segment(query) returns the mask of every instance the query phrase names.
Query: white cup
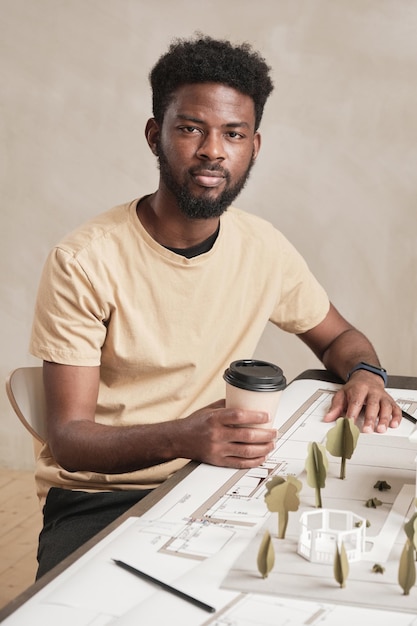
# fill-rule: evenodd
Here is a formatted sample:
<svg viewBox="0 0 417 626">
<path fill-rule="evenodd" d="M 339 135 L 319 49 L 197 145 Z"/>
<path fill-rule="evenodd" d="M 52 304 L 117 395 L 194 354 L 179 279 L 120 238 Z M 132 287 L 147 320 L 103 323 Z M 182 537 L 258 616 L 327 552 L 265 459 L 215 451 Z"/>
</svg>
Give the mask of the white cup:
<svg viewBox="0 0 417 626">
<path fill-rule="evenodd" d="M 251 359 L 233 361 L 225 371 L 223 377 L 226 382 L 226 408 L 233 408 L 267 412 L 270 417 L 269 422 L 252 426 L 270 428 L 277 412 L 282 391 L 286 385 L 286 380 L 281 369 L 276 365 L 263 361 Z"/>
</svg>

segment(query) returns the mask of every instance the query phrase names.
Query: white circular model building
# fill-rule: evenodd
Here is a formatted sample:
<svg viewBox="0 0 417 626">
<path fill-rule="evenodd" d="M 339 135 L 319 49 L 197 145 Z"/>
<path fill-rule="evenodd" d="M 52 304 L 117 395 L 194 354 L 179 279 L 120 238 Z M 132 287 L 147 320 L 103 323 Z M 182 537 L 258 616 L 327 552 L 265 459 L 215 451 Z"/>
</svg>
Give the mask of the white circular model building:
<svg viewBox="0 0 417 626">
<path fill-rule="evenodd" d="M 349 562 L 359 561 L 365 548 L 366 520 L 350 511 L 326 509 L 318 509 L 313 511 L 305 512 L 300 516 L 301 531 L 299 539 L 297 552 L 302 556 L 312 562 L 333 564 L 334 560 L 336 545 L 340 548 L 343 543 Z"/>
</svg>

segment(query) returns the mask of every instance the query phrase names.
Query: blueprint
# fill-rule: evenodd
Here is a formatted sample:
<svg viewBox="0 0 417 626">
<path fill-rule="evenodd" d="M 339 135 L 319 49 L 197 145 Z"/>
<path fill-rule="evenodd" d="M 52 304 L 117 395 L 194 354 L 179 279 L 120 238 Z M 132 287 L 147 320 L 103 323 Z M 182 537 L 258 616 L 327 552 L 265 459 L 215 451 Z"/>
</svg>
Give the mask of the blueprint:
<svg viewBox="0 0 417 626">
<path fill-rule="evenodd" d="M 302 481 L 303 487 L 300 496 L 301 504 L 297 513 L 290 513 L 289 523 L 285 539 L 277 539 L 277 515 L 272 513 L 234 564 L 223 582 L 223 587 L 250 592 L 272 594 L 331 602 L 402 611 L 417 611 L 417 590 L 404 597 L 398 582 L 398 564 L 406 538 L 403 525 L 415 513 L 417 447 L 410 436 L 414 425 L 403 422 L 400 429 L 383 434 L 360 434 L 357 447 L 351 459 L 347 461 L 346 480 L 339 479 L 340 460 L 329 455 L 326 485 L 322 491 L 323 507 L 340 511 L 350 511 L 368 520 L 365 551 L 360 562 L 351 563 L 346 588 L 340 589 L 333 576 L 333 564 L 312 563 L 297 554 L 297 545 L 300 532 L 300 513 L 315 510 L 314 490 L 307 485 L 304 467 L 308 442 L 313 441 L 324 443 L 327 426 L 321 420 L 331 392 L 318 388 L 303 405 L 302 413 L 283 437 L 278 446 L 281 462 Z M 256 563 L 257 551 L 266 528 L 273 538 L 276 559 L 274 568 L 265 581 L 257 572 Z M 415 399 L 400 390 L 394 393 L 398 403 L 413 414 L 416 408 Z M 382 492 L 374 487 L 380 481 L 386 481 L 390 488 Z M 375 498 L 381 503 L 369 509 L 365 503 Z M 385 573 L 375 573 L 372 569 L 375 564 L 381 565 Z"/>
<path fill-rule="evenodd" d="M 304 379 L 291 384 L 283 394 L 276 418 L 279 435 L 275 449 L 265 464 L 255 470 L 240 471 L 201 464 L 139 518 L 131 518 L 86 553 L 4 621 L 5 626 L 44 626 L 52 615 L 54 623 L 84 626 L 130 626 L 144 624 L 239 626 L 269 626 L 309 624 L 324 626 L 351 624 L 354 619 L 392 626 L 416 626 L 417 587 L 405 598 L 396 580 L 396 563 L 405 538 L 402 522 L 414 512 L 416 443 L 409 440 L 415 426 L 403 420 L 400 428 L 383 435 L 360 435 L 357 449 L 347 465 L 347 477 L 343 482 L 338 478 L 339 459 L 330 459 L 327 482 L 322 494 L 324 507 L 356 510 L 370 521 L 365 559 L 352 565 L 345 590 L 337 586 L 327 565 L 314 565 L 296 553 L 299 514 L 304 510 L 314 510 L 314 491 L 306 485 L 304 471 L 307 447 L 310 441 L 323 442 L 331 425 L 322 420 L 339 385 Z M 275 540 L 276 566 L 265 581 L 256 570 L 256 555 L 262 534 L 268 527 L 272 536 L 276 534 L 277 517 L 268 511 L 264 499 L 267 481 L 274 475 L 297 475 L 303 483 L 300 512 L 291 514 L 286 540 Z M 217 612 L 211 616 L 200 609 L 135 577 L 115 566 L 113 559 L 120 559 L 214 606 Z M 406 412 L 417 415 L 417 391 L 390 390 Z M 383 502 L 377 509 L 365 509 L 364 502 L 375 495 Z M 373 486 L 377 480 L 386 480 L 392 488 L 382 493 L 376 492 Z M 385 564 L 385 574 L 369 573 L 375 561 Z"/>
<path fill-rule="evenodd" d="M 395 619 L 395 626 L 417 626 L 417 616 L 409 613 L 393 613 L 385 610 L 358 608 L 356 607 L 304 600 L 294 600 L 273 595 L 264 595 L 248 593 L 242 595 L 217 615 L 204 623 L 204 626 L 325 626 L 352 626 L 352 624 L 376 624 L 380 626 L 392 626 Z"/>
</svg>

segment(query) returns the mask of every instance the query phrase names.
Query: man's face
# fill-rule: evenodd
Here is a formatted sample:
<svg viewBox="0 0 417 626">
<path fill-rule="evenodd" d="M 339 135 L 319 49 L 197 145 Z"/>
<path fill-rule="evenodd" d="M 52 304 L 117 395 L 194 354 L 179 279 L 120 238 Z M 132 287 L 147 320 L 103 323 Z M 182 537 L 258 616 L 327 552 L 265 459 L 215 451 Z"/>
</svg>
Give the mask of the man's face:
<svg viewBox="0 0 417 626">
<path fill-rule="evenodd" d="M 159 161 L 160 175 L 160 188 L 164 189 L 172 196 L 183 213 L 190 218 L 205 219 L 220 216 L 238 195 L 244 186 L 259 149 L 260 139 L 254 128 L 255 120 L 254 104 L 251 98 L 230 87 L 216 83 L 187 84 L 177 90 L 166 111 L 161 129 L 156 133 L 155 146 Z"/>
</svg>

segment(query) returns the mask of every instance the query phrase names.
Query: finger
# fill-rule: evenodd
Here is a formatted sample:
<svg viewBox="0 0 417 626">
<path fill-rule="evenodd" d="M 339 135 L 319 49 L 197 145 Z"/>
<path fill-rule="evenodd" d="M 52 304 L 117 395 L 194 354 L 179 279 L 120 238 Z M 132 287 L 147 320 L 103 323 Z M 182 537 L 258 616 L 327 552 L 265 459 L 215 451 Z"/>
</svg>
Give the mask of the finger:
<svg viewBox="0 0 417 626">
<path fill-rule="evenodd" d="M 266 445 L 264 446 L 274 445 L 278 437 L 278 431 L 275 429 L 251 427 L 246 427 L 238 428 L 234 427 L 231 431 L 230 439 L 230 443 L 240 445 L 248 445 L 252 447 Z"/>
<path fill-rule="evenodd" d="M 364 418 L 362 430 L 364 433 L 368 433 L 376 431 L 380 433 L 386 432 L 389 420 L 391 415 L 391 410 L 389 413 L 389 418 L 387 411 L 383 411 L 382 406 L 379 401 L 373 400 L 371 396 L 370 398 L 368 398 L 364 413 Z"/>
<path fill-rule="evenodd" d="M 267 461 L 267 456 L 262 456 L 251 459 L 244 459 L 240 457 L 232 457 L 227 457 L 222 461 L 221 466 L 231 468 L 242 470 L 255 468 L 260 466 Z"/>
<path fill-rule="evenodd" d="M 389 428 L 397 428 L 401 421 L 402 417 L 400 408 L 392 399 L 387 397 L 382 399 L 380 403 L 379 410 L 379 414 L 378 423 L 375 429 L 379 433 L 383 433 Z"/>
<path fill-rule="evenodd" d="M 360 414 L 360 413 L 366 402 L 366 394 L 356 392 L 354 395 L 350 394 L 347 399 L 346 416 L 356 422 Z M 368 414 L 371 415 L 371 410 Z"/>
<path fill-rule="evenodd" d="M 334 421 L 341 416 L 345 414 L 346 403 L 346 399 L 344 390 L 343 388 L 337 391 L 332 400 L 329 410 L 323 418 L 325 422 L 329 422 Z"/>
<path fill-rule="evenodd" d="M 239 459 L 242 461 L 252 461 L 259 460 L 261 457 L 265 459 L 273 451 L 274 447 L 272 441 L 267 443 L 257 444 L 235 443 L 230 446 L 229 447 L 226 454 L 228 459 Z"/>
<path fill-rule="evenodd" d="M 235 427 L 238 426 L 243 426 L 250 427 L 251 425 L 262 427 L 267 424 L 271 424 L 270 415 L 266 412 L 251 411 L 243 409 L 226 409 L 224 413 L 227 424 Z"/>
<path fill-rule="evenodd" d="M 392 428 L 396 428 L 400 425 L 402 418 L 402 412 L 400 407 L 394 401 L 391 405 L 392 412 L 391 416 L 391 420 L 389 426 Z"/>
</svg>

